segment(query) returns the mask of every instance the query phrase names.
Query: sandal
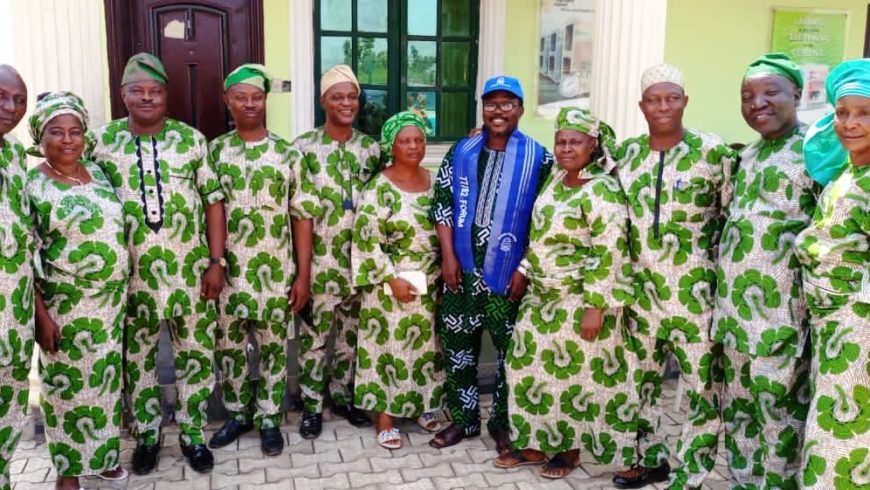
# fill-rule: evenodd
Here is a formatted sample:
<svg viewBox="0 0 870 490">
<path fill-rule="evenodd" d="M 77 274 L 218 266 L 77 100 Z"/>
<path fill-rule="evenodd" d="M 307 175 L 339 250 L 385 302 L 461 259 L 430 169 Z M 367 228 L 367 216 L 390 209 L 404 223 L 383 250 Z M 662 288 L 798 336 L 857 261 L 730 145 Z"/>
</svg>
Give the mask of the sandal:
<svg viewBox="0 0 870 490">
<path fill-rule="evenodd" d="M 480 435 L 480 431 L 479 430 L 466 434 L 466 431 L 453 423 L 436 434 L 429 442 L 429 446 L 437 449 L 441 449 L 455 445 L 467 438 L 476 437 Z"/>
<path fill-rule="evenodd" d="M 97 475 L 100 478 L 105 481 L 118 481 L 127 479 L 129 475 L 126 469 L 124 469 L 121 465 L 117 465 L 119 466 L 111 470 L 106 471 Z"/>
<path fill-rule="evenodd" d="M 436 415 L 431 412 L 425 412 L 416 421 L 419 426 L 428 432 L 432 433 L 436 432 L 440 430 L 442 425 L 440 421 L 438 421 Z"/>
<path fill-rule="evenodd" d="M 402 445 L 401 435 L 398 429 L 394 427 L 388 430 L 383 430 L 379 432 L 377 438 L 379 445 L 387 449 L 400 449 Z"/>
<path fill-rule="evenodd" d="M 507 469 L 530 465 L 538 465 L 546 462 L 546 456 L 542 453 L 532 450 L 523 450 L 515 449 L 499 456 L 493 461 L 493 465 L 499 468 Z M 537 454 L 542 459 L 536 460 L 528 459 L 527 451 L 531 454 Z"/>
<path fill-rule="evenodd" d="M 556 479 L 561 479 L 568 475 L 576 468 L 580 466 L 579 455 L 578 455 L 573 462 L 568 462 L 562 453 L 556 455 L 540 468 L 539 475 L 542 477 L 555 480 Z"/>
</svg>

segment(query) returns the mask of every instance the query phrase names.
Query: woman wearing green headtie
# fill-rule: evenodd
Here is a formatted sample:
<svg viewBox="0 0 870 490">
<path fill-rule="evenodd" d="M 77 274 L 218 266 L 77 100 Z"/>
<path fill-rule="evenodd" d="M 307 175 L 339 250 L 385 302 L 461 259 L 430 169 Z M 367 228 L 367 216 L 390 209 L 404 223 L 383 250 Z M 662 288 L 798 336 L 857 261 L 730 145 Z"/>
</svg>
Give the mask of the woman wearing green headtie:
<svg viewBox="0 0 870 490">
<path fill-rule="evenodd" d="M 129 270 L 122 207 L 107 177 L 94 162 L 80 159 L 84 148 L 88 117 L 81 99 L 70 92 L 55 92 L 40 98 L 29 121 L 34 144 L 28 153 L 45 158 L 43 162 L 28 173 L 27 191 L 38 243 L 38 258 L 35 263 L 36 289 L 35 299 L 36 339 L 41 348 L 39 365 L 42 382 L 42 406 L 50 456 L 57 473 L 56 489 L 79 489 L 79 476 L 97 475 L 108 480 L 123 480 L 127 475 L 120 465 L 120 437 L 122 365 L 121 346 Z"/>
<path fill-rule="evenodd" d="M 535 201 L 527 252 L 519 270 L 528 277 L 529 289 L 522 301 L 506 360 L 506 376 L 509 392 L 508 405 L 513 451 L 499 456 L 493 464 L 504 468 L 545 463 L 539 475 L 549 478 L 562 478 L 578 465 L 581 447 L 599 464 L 632 463 L 636 437 L 634 423 L 638 404 L 632 376 L 636 362 L 628 344 L 631 339 L 622 320 L 622 309 L 633 297 L 629 262 L 626 199 L 617 179 L 611 173 L 613 165 L 610 155 L 614 136 L 611 128 L 584 109 L 566 106 L 557 117 L 554 152 L 558 165 Z"/>
<path fill-rule="evenodd" d="M 434 225 L 428 217 L 433 191 L 433 179 L 429 171 L 420 165 L 426 150 L 426 122 L 413 112 L 401 112 L 387 120 L 382 128 L 381 154 L 393 162 L 368 183 L 358 204 L 353 233 L 351 261 L 355 286 L 361 290 L 362 303 L 358 336 L 354 403 L 358 408 L 378 412 L 376 431 L 379 444 L 388 449 L 401 448 L 401 435 L 393 423 L 393 417 L 417 418 L 420 425 L 428 431 L 437 431 L 440 425 L 432 412 L 441 409 L 444 378 L 443 361 L 435 331 L 436 293 L 440 290 L 439 245 Z"/>
<path fill-rule="evenodd" d="M 809 307 L 813 354 L 810 378 L 812 397 L 806 424 L 802 484 L 806 488 L 829 489 L 865 488 L 869 481 L 867 469 L 870 465 L 870 321 L 870 59 L 846 61 L 833 69 L 826 80 L 826 91 L 829 102 L 834 105 L 834 112 L 815 123 L 808 132 L 804 144 L 804 157 L 810 176 L 825 187 L 811 225 L 796 237 L 796 253 L 803 266 L 803 285 Z"/>
</svg>

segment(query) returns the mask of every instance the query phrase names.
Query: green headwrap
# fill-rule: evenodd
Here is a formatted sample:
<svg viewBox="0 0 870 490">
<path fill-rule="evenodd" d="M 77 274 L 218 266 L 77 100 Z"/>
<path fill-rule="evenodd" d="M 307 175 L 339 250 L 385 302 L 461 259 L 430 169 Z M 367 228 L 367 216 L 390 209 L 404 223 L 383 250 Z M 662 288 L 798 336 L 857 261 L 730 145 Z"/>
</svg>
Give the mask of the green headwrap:
<svg viewBox="0 0 870 490">
<path fill-rule="evenodd" d="M 411 111 L 403 111 L 394 115 L 385 121 L 382 127 L 380 144 L 382 157 L 388 161 L 392 158 L 392 148 L 398 133 L 404 128 L 408 126 L 414 126 L 420 129 L 424 137 L 431 131 L 423 118 L 417 114 Z"/>
<path fill-rule="evenodd" d="M 615 133 L 611 127 L 598 119 L 587 109 L 576 107 L 562 107 L 556 119 L 555 129 L 558 131 L 564 129 L 572 129 L 596 138 L 600 147 L 605 149 L 612 154 L 615 143 Z"/>
<path fill-rule="evenodd" d="M 271 77 L 268 73 L 263 65 L 259 64 L 248 63 L 241 65 L 231 72 L 226 78 L 224 82 L 224 88 L 225 90 L 234 85 L 241 83 L 251 85 L 269 94 L 271 87 Z"/>
<path fill-rule="evenodd" d="M 777 52 L 771 53 L 763 54 L 750 64 L 744 76 L 744 79 L 757 74 L 768 73 L 782 76 L 790 80 L 796 85 L 798 89 L 802 89 L 804 81 L 801 71 L 797 64 L 785 53 Z"/>
<path fill-rule="evenodd" d="M 121 82 L 122 86 L 135 82 L 150 80 L 154 80 L 164 85 L 168 83 L 168 77 L 161 61 L 155 55 L 144 52 L 131 56 L 125 67 Z"/>
<path fill-rule="evenodd" d="M 68 114 L 76 117 L 81 122 L 83 133 L 88 130 L 88 114 L 83 101 L 79 96 L 71 92 L 62 91 L 49 93 L 37 101 L 35 108 L 29 119 L 29 126 L 30 134 L 33 140 L 33 146 L 28 149 L 26 153 L 42 158 L 41 145 L 44 129 L 50 121 L 59 116 Z"/>
</svg>

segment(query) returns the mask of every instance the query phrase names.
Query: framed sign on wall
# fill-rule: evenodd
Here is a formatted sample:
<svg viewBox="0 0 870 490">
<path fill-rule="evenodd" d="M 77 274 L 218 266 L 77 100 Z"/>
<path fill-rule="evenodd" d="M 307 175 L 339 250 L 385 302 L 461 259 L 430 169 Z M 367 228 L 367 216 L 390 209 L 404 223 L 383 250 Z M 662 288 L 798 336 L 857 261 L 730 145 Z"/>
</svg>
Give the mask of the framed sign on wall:
<svg viewBox="0 0 870 490">
<path fill-rule="evenodd" d="M 826 101 L 825 80 L 830 70 L 844 59 L 848 22 L 848 13 L 844 11 L 817 9 L 774 8 L 773 15 L 771 50 L 787 53 L 801 68 L 804 79 L 804 85 L 799 112 L 800 119 L 807 122 L 812 121 L 823 115 L 829 110 Z"/>
</svg>

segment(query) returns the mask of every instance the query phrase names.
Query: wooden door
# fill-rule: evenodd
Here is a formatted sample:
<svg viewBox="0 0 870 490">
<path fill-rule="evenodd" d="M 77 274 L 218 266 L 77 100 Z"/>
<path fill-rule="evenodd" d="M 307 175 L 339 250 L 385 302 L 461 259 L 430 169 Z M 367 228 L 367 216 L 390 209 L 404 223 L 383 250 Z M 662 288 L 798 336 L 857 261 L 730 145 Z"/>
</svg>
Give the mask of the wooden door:
<svg viewBox="0 0 870 490">
<path fill-rule="evenodd" d="M 263 63 L 263 23 L 262 0 L 204 0 L 186 1 L 164 0 L 105 0 L 109 57 L 112 110 L 113 118 L 127 115 L 119 94 L 121 76 L 127 59 L 134 54 L 143 51 L 154 53 L 163 60 L 169 79 L 168 116 L 198 127 L 210 140 L 230 129 L 231 121 L 222 101 L 223 81 L 226 75 L 239 64 L 250 62 Z"/>
</svg>

